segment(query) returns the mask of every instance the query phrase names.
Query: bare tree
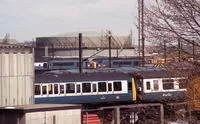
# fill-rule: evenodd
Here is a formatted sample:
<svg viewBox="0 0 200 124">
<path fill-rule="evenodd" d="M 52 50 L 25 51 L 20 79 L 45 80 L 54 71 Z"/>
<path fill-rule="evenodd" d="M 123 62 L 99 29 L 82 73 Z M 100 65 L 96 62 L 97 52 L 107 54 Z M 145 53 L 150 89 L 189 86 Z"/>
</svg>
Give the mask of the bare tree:
<svg viewBox="0 0 200 124">
<path fill-rule="evenodd" d="M 190 45 L 194 44 L 196 47 L 200 47 L 200 42 L 199 44 L 200 36 L 200 0 L 157 0 L 153 2 L 152 1 L 150 6 L 145 8 L 145 39 L 149 41 L 157 43 L 166 41 L 167 42 L 173 44 L 173 42 L 177 42 L 178 39 L 182 41 L 184 41 L 185 44 Z"/>
</svg>

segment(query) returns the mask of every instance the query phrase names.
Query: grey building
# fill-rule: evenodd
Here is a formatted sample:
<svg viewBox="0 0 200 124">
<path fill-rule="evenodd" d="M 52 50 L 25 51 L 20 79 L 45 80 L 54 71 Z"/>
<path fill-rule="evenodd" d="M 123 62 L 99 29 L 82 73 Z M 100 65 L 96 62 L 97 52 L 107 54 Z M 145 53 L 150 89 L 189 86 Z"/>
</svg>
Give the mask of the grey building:
<svg viewBox="0 0 200 124">
<path fill-rule="evenodd" d="M 33 104 L 34 100 L 33 99 L 33 92 L 34 72 L 34 53 L 32 48 L 19 45 L 15 44 L 10 44 L 0 43 L 0 106 L 5 106 L 22 105 Z"/>
<path fill-rule="evenodd" d="M 73 33 L 70 33 L 59 35 L 43 37 L 37 37 L 36 40 L 36 44 L 35 55 L 36 61 L 40 61 L 42 57 L 43 58 L 48 57 L 59 58 L 57 57 L 66 58 L 78 58 L 79 54 L 79 37 L 78 39 L 79 33 L 77 32 Z M 108 48 L 109 48 L 108 34 L 99 32 L 81 32 L 82 34 L 82 39 L 83 57 L 98 56 L 104 57 L 108 57 L 109 56 L 109 52 Z M 137 54 L 135 51 L 133 46 L 131 34 L 127 34 L 125 35 L 112 35 L 111 42 L 111 49 L 112 57 L 130 57 L 137 56 Z"/>
</svg>

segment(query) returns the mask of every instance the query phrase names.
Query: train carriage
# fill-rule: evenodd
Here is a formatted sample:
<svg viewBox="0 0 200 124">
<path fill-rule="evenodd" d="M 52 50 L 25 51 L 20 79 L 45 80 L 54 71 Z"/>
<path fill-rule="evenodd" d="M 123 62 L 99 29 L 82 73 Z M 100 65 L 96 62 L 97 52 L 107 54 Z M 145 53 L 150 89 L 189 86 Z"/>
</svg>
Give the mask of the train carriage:
<svg viewBox="0 0 200 124">
<path fill-rule="evenodd" d="M 117 73 L 95 73 L 73 74 L 63 74 L 65 73 L 59 74 L 55 74 L 45 73 L 47 74 L 42 74 L 36 75 L 35 84 L 34 83 L 35 91 L 35 103 L 41 103 L 74 104 L 80 104 L 103 103 L 126 102 L 132 102 L 136 101 L 136 89 L 134 81 L 131 76 L 127 74 Z"/>
<path fill-rule="evenodd" d="M 186 77 L 182 75 L 177 75 L 168 71 L 161 70 L 163 71 L 142 71 L 138 73 L 135 77 L 138 89 L 139 89 L 139 91 L 137 95 L 140 96 L 140 100 L 144 101 L 145 102 L 152 102 L 177 101 L 184 101 L 186 96 L 187 84 L 187 77 Z"/>
<path fill-rule="evenodd" d="M 165 70 L 152 70 L 148 71 L 136 71 L 133 73 L 111 72 L 95 72 L 79 74 L 79 73 L 53 72 L 44 74 L 40 74 L 36 75 L 35 84 L 34 83 L 35 91 L 35 103 L 41 103 L 74 104 L 84 104 L 113 103 L 132 103 L 140 101 L 141 102 L 161 102 L 168 101 L 166 102 L 176 101 L 184 101 L 186 97 L 187 83 L 187 77 L 181 75 L 177 75 L 172 73 Z"/>
</svg>

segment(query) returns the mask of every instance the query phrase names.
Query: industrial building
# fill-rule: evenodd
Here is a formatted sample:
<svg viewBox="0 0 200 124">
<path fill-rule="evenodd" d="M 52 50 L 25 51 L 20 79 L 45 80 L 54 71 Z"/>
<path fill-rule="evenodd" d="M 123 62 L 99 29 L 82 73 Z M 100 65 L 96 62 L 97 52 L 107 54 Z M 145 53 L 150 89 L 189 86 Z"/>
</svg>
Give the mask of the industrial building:
<svg viewBox="0 0 200 124">
<path fill-rule="evenodd" d="M 34 72 L 33 66 L 34 64 L 34 53 L 32 48 L 15 44 L 1 43 L 0 44 L 0 107 L 4 106 L 23 105 L 32 104 L 34 103 L 33 92 Z"/>
<path fill-rule="evenodd" d="M 44 60 L 44 58 L 78 58 L 79 54 L 79 33 L 82 33 L 82 54 L 83 58 L 85 58 L 93 56 L 94 58 L 99 57 L 108 57 L 109 49 L 109 45 L 108 36 L 111 35 L 111 53 L 112 57 L 132 57 L 137 55 L 137 54 L 134 49 L 132 39 L 132 34 L 121 35 L 109 34 L 105 32 L 76 32 L 74 33 L 70 33 L 59 35 L 43 37 L 37 37 L 36 39 L 35 58 L 36 62 L 39 62 Z"/>
</svg>

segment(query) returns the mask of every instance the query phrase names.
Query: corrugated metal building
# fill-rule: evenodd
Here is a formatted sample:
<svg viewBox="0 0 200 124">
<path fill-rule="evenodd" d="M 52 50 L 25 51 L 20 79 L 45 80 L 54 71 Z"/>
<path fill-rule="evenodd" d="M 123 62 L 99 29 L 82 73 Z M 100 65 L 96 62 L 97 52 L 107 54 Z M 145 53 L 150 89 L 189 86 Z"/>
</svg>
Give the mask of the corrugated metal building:
<svg viewBox="0 0 200 124">
<path fill-rule="evenodd" d="M 73 33 L 69 33 L 57 35 L 44 37 L 37 37 L 36 40 L 36 46 L 39 47 L 50 47 L 51 49 L 52 45 L 54 48 L 78 48 L 79 46 L 79 39 L 78 37 L 80 32 L 71 32 Z M 105 48 L 109 46 L 108 37 L 108 33 L 104 32 L 86 31 L 85 32 L 81 32 L 83 36 L 82 37 L 82 45 L 83 47 L 92 48 Z M 115 48 L 117 47 L 121 48 L 120 47 L 126 48 L 127 47 L 132 47 L 133 43 L 132 42 L 132 38 L 131 34 L 132 33 L 124 35 L 120 34 L 115 35 L 113 34 L 111 39 L 112 39 L 111 45 Z"/>
<path fill-rule="evenodd" d="M 1 42 L 0 47 L 0 106 L 5 106 L 22 105 L 31 104 L 34 102 L 33 97 L 33 91 L 34 71 L 34 53 L 32 48 L 14 44 L 2 44 Z"/>
<path fill-rule="evenodd" d="M 78 39 L 79 33 L 77 32 L 73 32 L 75 33 L 69 33 L 61 35 L 42 37 L 38 37 L 36 38 L 35 59 L 37 62 L 41 62 L 41 58 L 51 57 L 56 58 L 62 57 L 60 58 L 77 58 L 79 55 L 79 37 Z M 82 51 L 82 56 L 85 57 L 96 56 L 94 57 L 102 56 L 104 57 L 109 56 L 109 46 L 108 35 L 107 33 L 95 32 L 82 32 L 82 47 L 83 53 Z M 137 56 L 137 54 L 134 48 L 132 41 L 131 33 L 129 34 L 123 35 L 119 34 L 115 35 L 112 35 L 111 40 L 111 49 L 112 57 L 128 57 Z"/>
<path fill-rule="evenodd" d="M 31 105 L 17 106 L 0 108 L 0 123 L 3 124 L 81 124 L 81 106 L 79 105 L 75 105 L 67 104 L 69 105 L 59 104 L 34 104 L 36 105 Z"/>
</svg>

